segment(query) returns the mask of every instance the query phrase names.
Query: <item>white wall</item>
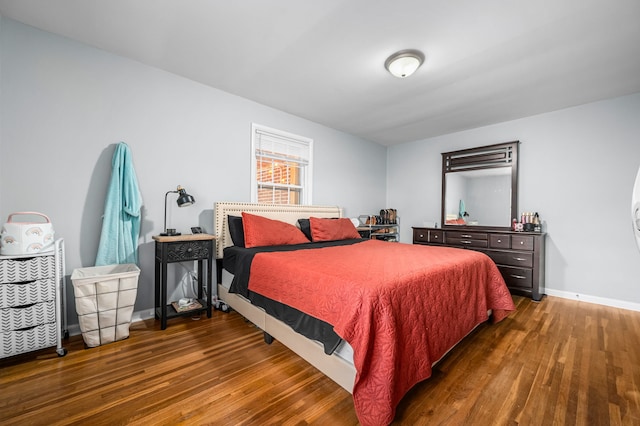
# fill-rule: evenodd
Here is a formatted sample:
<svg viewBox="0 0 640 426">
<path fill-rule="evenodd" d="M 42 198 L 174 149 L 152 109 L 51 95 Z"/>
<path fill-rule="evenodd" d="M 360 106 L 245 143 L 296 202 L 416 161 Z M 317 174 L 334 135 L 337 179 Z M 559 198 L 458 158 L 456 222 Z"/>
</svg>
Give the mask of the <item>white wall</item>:
<svg viewBox="0 0 640 426">
<path fill-rule="evenodd" d="M 411 226 L 421 226 L 424 221 L 440 221 L 441 152 L 516 140 L 520 140 L 519 211 L 537 211 L 546 223 L 547 239 L 546 271 L 547 293 L 640 310 L 640 256 L 634 242 L 630 217 L 632 188 L 640 162 L 640 93 L 471 130 L 399 145 L 389 148 L 387 164 L 388 205 L 397 208 L 402 219 L 401 240 L 411 240 Z"/>
<path fill-rule="evenodd" d="M 68 276 L 75 268 L 94 265 L 99 238 L 104 204 L 115 144 L 122 140 L 130 146 L 144 202 L 140 255 L 141 276 L 135 311 L 149 310 L 153 305 L 153 236 L 163 230 L 164 193 L 182 184 L 196 199 L 195 206 L 178 209 L 172 201 L 168 222 L 183 233 L 196 224 L 213 233 L 213 206 L 215 201 L 250 201 L 250 129 L 253 122 L 314 139 L 314 204 L 340 205 L 349 217 L 376 211 L 384 207 L 386 192 L 386 148 L 381 146 L 142 64 L 2 18 L 0 28 L 1 92 L 0 222 L 14 211 L 35 210 L 51 216 L 57 236 L 65 239 Z M 74 306 L 68 308 L 70 323 L 76 322 Z M 68 297 L 73 300 L 73 289 L 68 285 Z"/>
<path fill-rule="evenodd" d="M 1 100 L 3 99 L 2 92 L 2 85 L 3 53 L 3 45 L 1 36 L 4 25 L 4 21 L 0 15 L 0 158 L 2 158 L 3 147 L 2 136 L 3 136 L 2 127 L 3 120 L 2 115 L 2 109 Z M 0 180 L 0 209 L 3 203 L 3 192 L 1 184 L 2 180 Z M 0 179 L 2 176 L 2 162 L 0 159 Z"/>
<path fill-rule="evenodd" d="M 148 310 L 153 304 L 153 236 L 162 230 L 164 193 L 181 183 L 198 201 L 193 207 L 170 210 L 169 223 L 183 232 L 195 223 L 212 232 L 213 202 L 220 200 L 249 201 L 250 122 L 255 122 L 315 139 L 314 204 L 342 205 L 349 216 L 375 212 L 384 207 L 397 208 L 401 219 L 402 241 L 411 242 L 411 227 L 426 221 L 440 221 L 440 182 L 441 152 L 520 139 L 520 210 L 538 211 L 547 224 L 547 292 L 636 308 L 640 305 L 640 259 L 632 235 L 629 217 L 631 188 L 640 162 L 640 94 L 618 98 L 496 125 L 390 147 L 388 151 L 384 147 L 129 60 L 0 17 L 0 222 L 13 211 L 34 210 L 50 214 L 58 235 L 66 240 L 68 272 L 94 263 L 114 145 L 121 140 L 130 145 L 144 201 L 140 259 L 142 271 L 136 311 Z M 75 322 L 74 308 L 70 305 L 70 322 Z"/>
</svg>

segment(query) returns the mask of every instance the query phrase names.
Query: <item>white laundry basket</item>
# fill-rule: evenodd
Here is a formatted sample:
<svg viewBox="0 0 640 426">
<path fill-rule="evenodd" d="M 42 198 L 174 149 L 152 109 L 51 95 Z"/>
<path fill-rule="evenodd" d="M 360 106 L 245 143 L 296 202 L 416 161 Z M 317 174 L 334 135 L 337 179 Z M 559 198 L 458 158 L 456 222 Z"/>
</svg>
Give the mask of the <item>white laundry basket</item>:
<svg viewBox="0 0 640 426">
<path fill-rule="evenodd" d="M 127 338 L 137 293 L 138 278 L 141 270 L 134 264 L 117 264 L 75 269 L 71 276 L 75 295 L 76 309 L 83 338 L 87 347 L 94 347 Z"/>
</svg>

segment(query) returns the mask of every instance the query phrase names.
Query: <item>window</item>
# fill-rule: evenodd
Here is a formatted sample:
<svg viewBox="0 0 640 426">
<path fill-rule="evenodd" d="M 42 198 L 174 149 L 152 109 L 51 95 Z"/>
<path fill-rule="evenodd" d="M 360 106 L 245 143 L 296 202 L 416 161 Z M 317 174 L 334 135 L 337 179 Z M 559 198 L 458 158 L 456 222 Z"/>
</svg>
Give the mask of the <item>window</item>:
<svg viewBox="0 0 640 426">
<path fill-rule="evenodd" d="M 253 202 L 272 204 L 311 204 L 312 149 L 314 140 L 258 125 L 252 123 L 252 159 L 251 163 L 252 173 L 252 185 L 251 198 Z"/>
</svg>

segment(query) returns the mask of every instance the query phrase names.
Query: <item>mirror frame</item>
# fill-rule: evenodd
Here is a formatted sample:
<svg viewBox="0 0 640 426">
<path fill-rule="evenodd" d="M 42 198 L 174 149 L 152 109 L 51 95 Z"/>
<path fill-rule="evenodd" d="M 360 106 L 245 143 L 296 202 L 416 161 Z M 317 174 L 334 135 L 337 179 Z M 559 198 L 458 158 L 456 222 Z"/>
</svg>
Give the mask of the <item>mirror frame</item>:
<svg viewBox="0 0 640 426">
<path fill-rule="evenodd" d="M 443 228 L 454 229 L 482 229 L 511 230 L 512 225 L 511 220 L 518 217 L 518 162 L 519 140 L 510 142 L 442 153 L 442 188 L 441 211 L 441 223 Z M 447 225 L 445 220 L 446 214 L 446 174 L 464 171 L 498 168 L 509 167 L 511 171 L 511 207 L 509 223 L 504 226 L 491 225 L 487 226 L 481 224 L 477 225 Z"/>
</svg>

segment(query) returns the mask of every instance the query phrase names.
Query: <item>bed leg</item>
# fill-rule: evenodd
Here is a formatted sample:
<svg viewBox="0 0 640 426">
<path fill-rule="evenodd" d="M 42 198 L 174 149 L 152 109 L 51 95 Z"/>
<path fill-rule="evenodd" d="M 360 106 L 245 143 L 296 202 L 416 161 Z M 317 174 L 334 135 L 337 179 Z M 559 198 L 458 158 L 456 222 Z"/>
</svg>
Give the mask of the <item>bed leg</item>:
<svg viewBox="0 0 640 426">
<path fill-rule="evenodd" d="M 266 332 L 263 332 L 263 335 L 265 343 L 269 344 L 269 345 L 273 343 L 274 339 L 271 335 Z"/>
</svg>

